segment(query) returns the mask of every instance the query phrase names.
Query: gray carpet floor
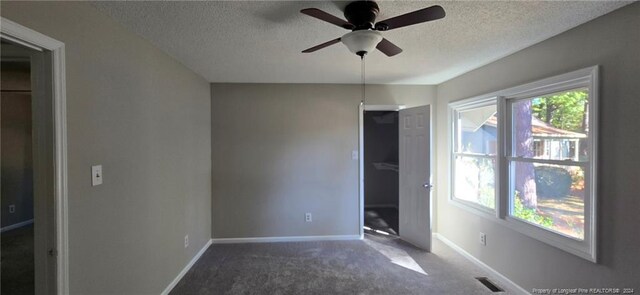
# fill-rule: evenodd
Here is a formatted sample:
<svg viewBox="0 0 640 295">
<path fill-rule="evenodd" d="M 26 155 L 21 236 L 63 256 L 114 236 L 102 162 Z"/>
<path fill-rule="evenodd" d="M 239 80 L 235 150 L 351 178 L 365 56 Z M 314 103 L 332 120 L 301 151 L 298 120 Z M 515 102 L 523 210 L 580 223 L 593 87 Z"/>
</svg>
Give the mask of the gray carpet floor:
<svg viewBox="0 0 640 295">
<path fill-rule="evenodd" d="M 185 294 L 445 294 L 494 294 L 473 277 L 489 276 L 470 262 L 440 242 L 435 239 L 432 254 L 422 251 L 394 237 L 367 234 L 363 241 L 332 241 L 243 244 L 217 244 L 210 247 L 170 293 L 174 295 Z M 508 290 L 504 294 L 517 294 Z"/>
<path fill-rule="evenodd" d="M 3 295 L 9 295 L 18 294 L 23 295 L 34 294 L 34 258 L 33 254 L 34 242 L 33 225 L 29 225 L 1 233 L 0 239 L 1 247 L 0 271 L 1 275 L 0 293 Z"/>
</svg>

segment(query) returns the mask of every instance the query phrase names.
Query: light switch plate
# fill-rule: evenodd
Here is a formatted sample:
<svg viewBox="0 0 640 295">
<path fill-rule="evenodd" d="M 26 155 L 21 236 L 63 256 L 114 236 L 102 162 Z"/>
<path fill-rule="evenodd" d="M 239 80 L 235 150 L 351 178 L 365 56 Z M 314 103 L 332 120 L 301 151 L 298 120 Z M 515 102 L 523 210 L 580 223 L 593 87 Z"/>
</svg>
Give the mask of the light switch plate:
<svg viewBox="0 0 640 295">
<path fill-rule="evenodd" d="M 95 186 L 100 185 L 103 183 L 102 166 L 100 165 L 95 165 L 97 166 L 92 166 L 91 172 L 92 174 L 92 186 Z"/>
</svg>

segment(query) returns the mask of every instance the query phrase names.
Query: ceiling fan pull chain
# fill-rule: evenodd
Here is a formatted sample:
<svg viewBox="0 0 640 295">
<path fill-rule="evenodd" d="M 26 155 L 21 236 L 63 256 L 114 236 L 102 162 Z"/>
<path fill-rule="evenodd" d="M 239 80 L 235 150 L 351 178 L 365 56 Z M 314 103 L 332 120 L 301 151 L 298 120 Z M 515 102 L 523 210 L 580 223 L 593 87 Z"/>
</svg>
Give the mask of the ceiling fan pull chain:
<svg viewBox="0 0 640 295">
<path fill-rule="evenodd" d="M 366 77 L 365 74 L 366 67 L 365 66 L 365 55 L 364 55 L 362 56 L 361 57 L 361 71 L 362 97 L 361 101 L 364 106 L 365 104 L 366 95 L 366 91 L 365 82 L 366 82 L 365 77 Z"/>
</svg>

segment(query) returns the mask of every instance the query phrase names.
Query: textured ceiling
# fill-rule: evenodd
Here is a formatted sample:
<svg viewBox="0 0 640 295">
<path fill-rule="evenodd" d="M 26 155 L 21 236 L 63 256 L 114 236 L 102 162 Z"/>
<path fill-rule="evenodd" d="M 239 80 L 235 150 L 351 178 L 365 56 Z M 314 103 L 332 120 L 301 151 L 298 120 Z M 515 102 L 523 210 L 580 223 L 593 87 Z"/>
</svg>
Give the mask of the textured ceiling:
<svg viewBox="0 0 640 295">
<path fill-rule="evenodd" d="M 299 9 L 316 7 L 343 18 L 342 10 L 347 2 L 239 1 L 187 2 L 93 2 L 96 8 L 148 40 L 211 82 L 284 83 L 360 83 L 360 60 L 341 43 L 310 54 L 301 54 L 302 50 L 341 36 L 349 31 L 299 13 Z M 384 32 L 385 37 L 405 50 L 400 55 L 390 58 L 377 51 L 368 55 L 366 59 L 367 83 L 394 84 L 437 84 L 515 52 L 630 3 L 614 1 L 441 1 L 437 2 L 413 1 L 383 1 L 378 3 L 381 9 L 380 20 L 436 4 L 442 5 L 448 14 L 445 19 Z"/>
</svg>

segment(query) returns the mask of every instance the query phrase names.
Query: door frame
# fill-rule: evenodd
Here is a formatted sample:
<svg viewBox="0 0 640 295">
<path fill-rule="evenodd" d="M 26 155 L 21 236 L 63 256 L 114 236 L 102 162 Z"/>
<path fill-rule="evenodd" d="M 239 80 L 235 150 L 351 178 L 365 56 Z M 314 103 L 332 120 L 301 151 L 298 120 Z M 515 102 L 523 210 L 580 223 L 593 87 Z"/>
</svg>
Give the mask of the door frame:
<svg viewBox="0 0 640 295">
<path fill-rule="evenodd" d="M 359 204 L 359 238 L 364 240 L 364 111 L 399 111 L 407 107 L 404 105 L 365 105 L 360 102 L 358 115 L 359 123 L 358 155 L 359 170 L 358 175 L 359 179 L 358 182 Z"/>
<path fill-rule="evenodd" d="M 67 149 L 66 104 L 65 57 L 65 45 L 61 42 L 2 17 L 0 17 L 2 25 L 0 29 L 0 37 L 35 50 L 41 51 L 46 50 L 51 52 L 52 80 L 52 86 L 51 93 L 53 110 L 53 133 L 54 167 L 53 172 L 55 228 L 56 232 L 55 252 L 57 252 L 56 263 L 56 290 L 58 294 L 69 294 L 68 257 L 68 216 Z"/>
</svg>

